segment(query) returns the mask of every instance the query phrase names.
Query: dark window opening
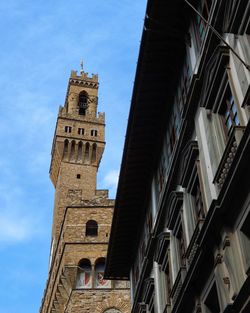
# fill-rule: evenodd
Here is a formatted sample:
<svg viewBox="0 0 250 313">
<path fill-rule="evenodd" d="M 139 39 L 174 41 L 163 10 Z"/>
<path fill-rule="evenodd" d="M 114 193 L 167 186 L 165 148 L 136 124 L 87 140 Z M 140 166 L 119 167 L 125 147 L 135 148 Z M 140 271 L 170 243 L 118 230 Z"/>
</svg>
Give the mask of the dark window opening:
<svg viewBox="0 0 250 313">
<path fill-rule="evenodd" d="M 197 223 L 199 219 L 204 219 L 205 217 L 205 213 L 203 200 L 202 193 L 199 181 L 198 175 L 196 175 L 195 181 L 193 186 L 192 189 L 191 193 L 193 197 L 194 201 L 194 209 L 197 220 Z"/>
<path fill-rule="evenodd" d="M 217 290 L 215 283 L 214 283 L 209 293 L 205 301 L 206 308 L 207 307 L 211 313 L 220 313 L 220 309 L 218 297 Z"/>
<path fill-rule="evenodd" d="M 72 132 L 72 127 L 70 126 L 65 126 L 65 132 L 70 133 Z"/>
<path fill-rule="evenodd" d="M 77 161 L 80 162 L 82 161 L 83 147 L 83 143 L 81 142 L 79 142 L 78 146 L 78 150 Z"/>
<path fill-rule="evenodd" d="M 78 102 L 79 110 L 79 115 L 86 115 L 87 103 L 88 97 L 87 99 L 87 94 L 84 92 L 83 92 L 79 94 L 79 104 Z"/>
<path fill-rule="evenodd" d="M 66 158 L 68 155 L 69 146 L 69 142 L 70 141 L 66 140 L 64 141 L 64 145 L 63 158 Z"/>
<path fill-rule="evenodd" d="M 166 283 L 167 299 L 167 304 L 170 304 L 171 302 L 171 280 L 170 276 L 169 263 L 168 264 L 165 272 L 166 276 Z"/>
<path fill-rule="evenodd" d="M 76 179 L 78 179 L 82 178 L 81 177 L 80 173 L 79 175 L 78 173 L 76 177 L 78 178 Z"/>
<path fill-rule="evenodd" d="M 94 163 L 96 162 L 96 159 L 97 145 L 95 144 L 93 144 L 92 149 L 92 161 L 91 159 L 92 163 Z"/>
<path fill-rule="evenodd" d="M 93 220 L 89 220 L 86 224 L 86 236 L 97 236 L 98 234 L 98 226 L 97 222 Z"/>
<path fill-rule="evenodd" d="M 181 266 L 185 266 L 185 260 L 186 248 L 185 243 L 184 236 L 182 228 L 182 225 L 180 224 L 176 237 L 178 240 L 180 261 L 181 265 L 180 263 Z"/>
<path fill-rule="evenodd" d="M 84 135 L 84 128 L 78 128 L 78 134 L 80 135 Z"/>
<path fill-rule="evenodd" d="M 98 133 L 97 130 L 91 130 L 91 136 L 95 136 L 96 137 Z"/>
<path fill-rule="evenodd" d="M 89 152 L 90 146 L 88 142 L 87 142 L 85 146 L 85 150 L 84 161 L 87 162 L 89 161 Z"/>
<path fill-rule="evenodd" d="M 170 139 L 171 151 L 173 151 L 176 141 L 176 132 L 175 123 L 172 127 L 172 128 L 170 132 Z"/>
<path fill-rule="evenodd" d="M 75 153 L 75 145 L 76 147 L 74 139 L 71 144 L 70 159 L 70 161 L 74 161 L 76 156 Z"/>
<path fill-rule="evenodd" d="M 249 213 L 241 229 L 241 231 L 246 235 L 244 236 L 248 237 L 249 240 L 250 238 L 250 226 L 249 228 L 250 222 L 250 214 Z"/>
</svg>

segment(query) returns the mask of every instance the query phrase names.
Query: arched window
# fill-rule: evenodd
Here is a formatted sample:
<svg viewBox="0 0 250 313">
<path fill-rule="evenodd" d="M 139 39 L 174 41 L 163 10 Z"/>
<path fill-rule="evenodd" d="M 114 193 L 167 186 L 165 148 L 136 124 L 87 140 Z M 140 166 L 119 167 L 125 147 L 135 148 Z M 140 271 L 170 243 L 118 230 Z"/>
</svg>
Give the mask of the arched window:
<svg viewBox="0 0 250 313">
<path fill-rule="evenodd" d="M 86 259 L 83 259 L 79 262 L 78 267 L 77 280 L 76 287 L 79 288 L 91 288 L 91 265 L 90 260 Z"/>
<path fill-rule="evenodd" d="M 97 222 L 93 220 L 89 220 L 86 224 L 86 236 L 97 236 L 98 234 L 98 224 Z"/>
<path fill-rule="evenodd" d="M 91 163 L 95 163 L 96 161 L 96 156 L 97 146 L 95 142 L 92 147 L 92 158 Z"/>
<path fill-rule="evenodd" d="M 102 288 L 106 288 L 110 287 L 110 281 L 104 279 L 105 260 L 105 259 L 106 258 L 100 258 L 96 260 L 95 267 L 95 287 Z"/>
<path fill-rule="evenodd" d="M 84 161 L 85 163 L 89 162 L 89 156 L 90 144 L 87 142 L 85 145 Z"/>
<path fill-rule="evenodd" d="M 68 155 L 68 151 L 69 141 L 66 139 L 64 142 L 63 158 L 64 160 Z"/>
<path fill-rule="evenodd" d="M 79 142 L 78 145 L 78 150 L 77 161 L 80 162 L 82 161 L 82 154 L 83 146 L 82 142 Z"/>
<path fill-rule="evenodd" d="M 87 93 L 84 91 L 80 93 L 79 96 L 79 100 L 78 104 L 79 108 L 79 115 L 86 115 L 87 104 L 88 98 Z"/>
<path fill-rule="evenodd" d="M 70 161 L 74 161 L 75 159 L 75 147 L 76 145 L 74 139 L 71 143 L 71 148 L 70 157 Z"/>
</svg>

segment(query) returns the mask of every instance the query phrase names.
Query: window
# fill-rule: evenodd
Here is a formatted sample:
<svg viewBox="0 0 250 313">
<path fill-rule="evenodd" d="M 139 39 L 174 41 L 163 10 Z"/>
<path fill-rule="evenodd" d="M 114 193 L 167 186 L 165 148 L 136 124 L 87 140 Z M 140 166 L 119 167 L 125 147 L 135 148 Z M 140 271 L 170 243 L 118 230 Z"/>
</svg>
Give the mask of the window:
<svg viewBox="0 0 250 313">
<path fill-rule="evenodd" d="M 98 132 L 96 131 L 98 130 L 91 130 L 91 136 L 97 137 Z"/>
<path fill-rule="evenodd" d="M 167 304 L 171 305 L 171 299 L 170 294 L 171 296 L 171 290 L 172 286 L 171 279 L 169 263 L 169 261 L 166 266 L 165 272 L 165 276 L 166 292 L 166 296 Z"/>
<path fill-rule="evenodd" d="M 83 143 L 81 142 L 79 142 L 78 145 L 77 160 L 77 162 L 80 162 L 78 163 L 82 162 L 83 156 Z"/>
<path fill-rule="evenodd" d="M 170 161 L 172 157 L 172 154 L 174 150 L 176 144 L 178 140 L 179 136 L 181 121 L 181 115 L 179 106 L 175 103 L 177 105 L 174 105 L 173 110 L 171 113 L 170 119 L 168 121 L 168 127 L 166 137 L 166 163 L 165 167 L 169 166 Z"/>
<path fill-rule="evenodd" d="M 250 269 L 250 226 L 249 228 L 250 222 L 250 214 L 248 211 L 248 214 L 241 226 L 240 229 L 239 236 L 240 234 L 240 242 L 242 250 L 244 267 L 245 267 L 245 272 L 248 273 Z"/>
<path fill-rule="evenodd" d="M 81 177 L 81 175 L 79 174 L 77 174 L 77 179 L 80 179 Z"/>
<path fill-rule="evenodd" d="M 88 142 L 85 144 L 84 160 L 85 163 L 89 162 L 89 154 L 90 146 Z"/>
<path fill-rule="evenodd" d="M 179 227 L 176 236 L 178 244 L 179 256 L 180 266 L 185 266 L 185 256 L 186 250 L 184 236 L 182 226 L 180 222 Z"/>
<path fill-rule="evenodd" d="M 90 260 L 86 259 L 83 259 L 79 262 L 78 267 L 77 280 L 76 287 L 79 288 L 91 288 L 91 265 Z"/>
<path fill-rule="evenodd" d="M 182 171 L 181 186 L 185 188 L 183 196 L 184 205 L 183 206 L 183 215 L 186 229 L 185 229 L 187 249 L 186 258 L 189 264 L 192 262 L 197 247 L 196 243 L 199 232 L 207 211 L 206 208 L 206 201 L 204 189 L 204 184 L 202 175 L 202 171 L 200 163 L 199 156 L 198 142 L 195 140 L 191 140 L 187 142 L 187 143 L 182 153 L 183 157 L 182 166 Z"/>
<path fill-rule="evenodd" d="M 170 258 L 170 233 L 166 231 L 158 235 L 158 240 L 156 248 L 155 256 L 155 260 L 158 264 L 159 270 L 159 279 L 160 293 L 160 297 L 163 309 L 167 305 L 168 306 L 170 306 L 171 302 L 171 291 L 172 285 L 171 281 Z M 164 312 L 165 312 L 169 311 L 165 309 Z"/>
<path fill-rule="evenodd" d="M 161 158 L 157 171 L 157 185 L 158 193 L 162 193 L 161 192 L 163 188 L 165 179 L 166 169 L 165 165 L 166 165 L 165 159 L 165 155 L 163 153 L 161 157 Z"/>
<path fill-rule="evenodd" d="M 153 313 L 155 312 L 154 307 L 155 294 L 154 283 L 154 279 L 150 277 L 145 279 L 143 289 L 144 287 L 144 293 L 142 297 L 142 301 L 147 305 L 147 312 L 149 313 Z"/>
<path fill-rule="evenodd" d="M 92 147 L 92 153 L 91 162 L 94 163 L 96 162 L 96 155 L 97 149 L 97 145 L 94 143 Z"/>
<path fill-rule="evenodd" d="M 76 155 L 75 154 L 76 150 L 75 152 L 76 144 L 74 140 L 71 142 L 70 160 L 71 161 L 75 161 Z"/>
<path fill-rule="evenodd" d="M 65 126 L 65 132 L 70 133 L 72 132 L 72 127 L 70 126 Z"/>
<path fill-rule="evenodd" d="M 79 100 L 78 104 L 79 110 L 79 115 L 86 115 L 86 112 L 88 105 L 87 106 L 88 98 L 87 93 L 84 91 L 79 94 Z"/>
<path fill-rule="evenodd" d="M 172 231 L 170 241 L 170 247 L 171 259 L 176 261 L 171 263 L 172 267 L 172 281 L 173 285 L 179 284 L 183 279 L 182 274 L 181 274 L 184 269 L 185 271 L 186 263 L 186 238 L 184 238 L 184 233 L 182 225 L 182 216 L 180 213 L 179 215 L 173 223 L 175 224 Z M 168 225 L 172 228 L 171 224 Z M 182 212 L 182 208 L 178 208 L 181 210 Z"/>
<path fill-rule="evenodd" d="M 193 13 L 195 14 L 194 21 L 195 38 L 198 51 L 204 40 L 207 26 L 206 24 L 197 13 Z M 209 16 L 209 12 L 211 7 L 212 1 L 213 0 L 201 0 L 199 3 L 197 10 L 198 8 L 198 10 L 205 19 L 208 20 Z"/>
<path fill-rule="evenodd" d="M 66 139 L 64 142 L 64 148 L 63 155 L 63 159 L 66 159 L 68 157 L 69 145 L 69 141 Z"/>
<path fill-rule="evenodd" d="M 223 124 L 226 136 L 230 133 L 231 128 L 234 126 L 240 125 L 239 118 L 235 101 L 233 97 L 229 85 L 226 90 L 225 94 L 223 98 L 219 113 L 221 114 L 223 120 Z"/>
<path fill-rule="evenodd" d="M 180 88 L 182 101 L 185 105 L 185 101 L 186 102 L 189 89 L 192 75 L 192 69 L 191 60 L 189 54 L 190 53 L 186 53 L 185 61 L 183 67 L 180 82 Z"/>
<path fill-rule="evenodd" d="M 148 240 L 149 240 L 152 228 L 152 218 L 151 203 L 150 204 L 148 207 L 146 215 L 146 219 L 145 232 L 145 242 L 147 246 Z"/>
<path fill-rule="evenodd" d="M 80 135 L 84 135 L 84 128 L 78 128 L 78 134 Z"/>
<path fill-rule="evenodd" d="M 215 282 L 214 282 L 209 292 L 209 293 L 206 298 L 204 303 L 205 305 L 206 310 L 204 311 L 207 313 L 221 313 L 219 303 L 218 294 Z"/>
<path fill-rule="evenodd" d="M 193 197 L 193 206 L 194 212 L 196 219 L 196 223 L 198 223 L 200 219 L 204 219 L 205 217 L 205 211 L 204 206 L 202 193 L 200 184 L 198 174 L 196 173 L 194 181 L 191 192 L 191 194 Z"/>
<path fill-rule="evenodd" d="M 98 224 L 97 222 L 93 220 L 89 220 L 86 224 L 86 236 L 97 236 L 98 234 Z"/>
<path fill-rule="evenodd" d="M 105 288 L 110 287 L 110 281 L 104 279 L 105 260 L 105 259 L 106 258 L 100 258 L 96 261 L 95 268 L 95 286 L 99 288 Z"/>
</svg>

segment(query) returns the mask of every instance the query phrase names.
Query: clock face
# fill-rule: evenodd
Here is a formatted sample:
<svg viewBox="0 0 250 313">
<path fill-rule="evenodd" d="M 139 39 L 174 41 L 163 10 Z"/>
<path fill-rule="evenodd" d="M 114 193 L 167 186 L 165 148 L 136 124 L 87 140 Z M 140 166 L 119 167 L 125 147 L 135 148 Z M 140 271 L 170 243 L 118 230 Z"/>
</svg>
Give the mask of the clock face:
<svg viewBox="0 0 250 313">
<path fill-rule="evenodd" d="M 104 312 L 105 313 L 122 313 L 118 310 L 113 308 L 111 309 L 109 309 Z"/>
</svg>

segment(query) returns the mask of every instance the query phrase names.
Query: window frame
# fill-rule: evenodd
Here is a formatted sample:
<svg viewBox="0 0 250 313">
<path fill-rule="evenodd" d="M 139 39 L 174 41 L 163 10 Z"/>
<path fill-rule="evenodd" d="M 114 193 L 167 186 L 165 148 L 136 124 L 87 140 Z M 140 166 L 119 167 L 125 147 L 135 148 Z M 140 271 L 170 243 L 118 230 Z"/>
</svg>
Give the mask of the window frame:
<svg viewBox="0 0 250 313">
<path fill-rule="evenodd" d="M 99 229 L 97 221 L 93 220 L 88 220 L 86 223 L 85 236 L 88 237 L 97 237 L 98 235 L 98 227 Z"/>
<path fill-rule="evenodd" d="M 78 114 L 84 116 L 86 115 L 86 113 L 88 106 L 88 95 L 86 91 L 82 91 L 81 93 L 80 91 L 78 102 Z M 83 101 L 80 100 L 85 100 Z"/>
<path fill-rule="evenodd" d="M 68 133 L 72 133 L 72 126 L 66 125 L 64 128 L 64 132 Z"/>
<path fill-rule="evenodd" d="M 77 279 L 76 284 L 76 288 L 79 289 L 85 289 L 92 288 L 92 267 L 91 263 L 89 259 L 81 259 L 78 264 Z M 85 282 L 86 274 L 90 275 L 88 277 L 87 275 L 88 281 L 89 282 L 82 284 L 79 283 L 80 281 L 81 276 L 83 276 Z M 81 264 L 81 263 L 85 263 L 83 267 Z"/>
<path fill-rule="evenodd" d="M 85 129 L 83 128 L 78 128 L 78 134 L 80 135 L 84 135 L 85 131 Z"/>
</svg>

